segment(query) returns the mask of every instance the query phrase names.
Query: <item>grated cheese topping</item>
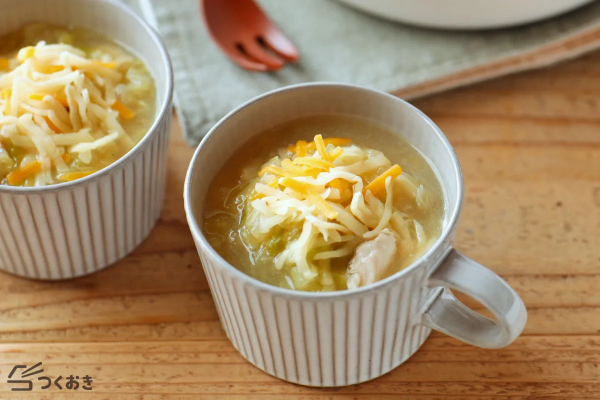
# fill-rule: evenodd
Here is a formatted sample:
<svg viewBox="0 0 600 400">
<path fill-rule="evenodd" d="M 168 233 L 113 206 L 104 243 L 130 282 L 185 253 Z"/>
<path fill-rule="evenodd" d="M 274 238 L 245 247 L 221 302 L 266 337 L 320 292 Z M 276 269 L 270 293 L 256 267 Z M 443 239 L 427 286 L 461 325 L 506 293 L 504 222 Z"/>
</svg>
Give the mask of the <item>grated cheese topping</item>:
<svg viewBox="0 0 600 400">
<path fill-rule="evenodd" d="M 6 184 L 21 185 L 25 179 L 33 178 L 35 187 L 54 183 L 54 176 L 73 177 L 84 177 L 87 173 L 65 174 L 70 171 L 63 158 L 68 153 L 72 160 L 84 164 L 90 164 L 95 150 L 102 149 L 116 142 L 129 148 L 133 147 L 133 142 L 118 120 L 133 118 L 136 114 L 117 98 L 117 87 L 124 79 L 127 67 L 122 65 L 128 61 L 124 59 L 111 60 L 109 54 L 102 54 L 101 61 L 88 58 L 85 52 L 68 44 L 47 44 L 43 42 L 20 49 L 14 59 L 0 59 L 0 165 L 9 168 Z M 9 147 L 28 154 L 21 160 L 12 159 L 7 151 Z M 34 160 L 38 160 L 41 168 L 25 168 Z"/>
<path fill-rule="evenodd" d="M 404 174 L 400 165 L 393 165 L 383 153 L 356 145 L 346 138 L 323 138 L 317 134 L 312 142 L 300 141 L 282 151 L 282 157 L 275 157 L 262 167 L 257 177 L 251 183 L 255 188 L 245 201 L 244 224 L 255 243 L 264 240 L 276 226 L 284 233 L 298 232 L 274 258 L 274 266 L 279 269 L 287 265 L 295 267 L 305 283 L 318 278 L 324 283 L 332 280 L 328 271 L 330 259 L 351 256 L 362 242 L 376 238 L 386 229 L 394 235 L 398 246 L 411 247 L 416 252 L 426 248 L 428 240 L 420 223 L 394 207 L 394 193 L 406 193 L 410 196 L 424 195 L 422 186 L 417 187 L 408 174 Z M 402 187 L 402 191 L 393 190 Z"/>
</svg>

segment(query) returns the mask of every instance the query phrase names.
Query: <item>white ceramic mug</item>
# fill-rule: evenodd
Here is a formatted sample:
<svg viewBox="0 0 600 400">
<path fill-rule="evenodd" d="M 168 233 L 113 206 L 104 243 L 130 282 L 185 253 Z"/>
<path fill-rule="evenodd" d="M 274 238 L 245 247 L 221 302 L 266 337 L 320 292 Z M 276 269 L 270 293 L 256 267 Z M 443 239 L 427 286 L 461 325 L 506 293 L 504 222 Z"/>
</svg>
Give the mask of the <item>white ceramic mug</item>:
<svg viewBox="0 0 600 400">
<path fill-rule="evenodd" d="M 523 302 L 510 286 L 493 272 L 454 250 L 453 245 L 463 197 L 462 175 L 457 158 L 448 140 L 432 121 L 409 103 L 385 93 L 350 85 L 327 83 L 313 83 L 293 86 L 267 93 L 246 103 L 223 118 L 209 133 L 197 149 L 187 175 L 184 194 L 187 217 L 224 329 L 234 345 L 251 363 L 270 374 L 287 381 L 310 386 L 341 386 L 359 383 L 381 376 L 402 363 L 418 350 L 433 328 L 473 345 L 486 348 L 497 348 L 509 345 L 522 331 L 528 317 Z M 350 291 L 310 293 L 278 288 L 253 279 L 226 262 L 209 244 L 202 231 L 205 196 L 211 181 L 236 149 L 259 133 L 282 123 L 301 117 L 321 114 L 346 114 L 368 118 L 390 128 L 422 152 L 436 171 L 445 195 L 446 209 L 441 236 L 433 246 L 411 266 L 375 284 Z M 461 304 L 447 288 L 457 289 L 476 299 L 496 315 L 496 320 L 488 319 Z"/>
</svg>

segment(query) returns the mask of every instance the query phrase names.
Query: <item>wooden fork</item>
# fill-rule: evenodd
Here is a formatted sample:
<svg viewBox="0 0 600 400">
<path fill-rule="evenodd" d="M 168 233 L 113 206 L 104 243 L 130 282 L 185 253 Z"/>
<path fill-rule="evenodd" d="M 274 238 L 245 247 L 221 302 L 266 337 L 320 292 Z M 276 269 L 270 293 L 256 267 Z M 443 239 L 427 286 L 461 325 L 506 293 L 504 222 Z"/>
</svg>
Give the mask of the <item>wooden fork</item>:
<svg viewBox="0 0 600 400">
<path fill-rule="evenodd" d="M 204 21 L 213 40 L 230 59 L 243 68 L 254 71 L 273 71 L 281 69 L 286 62 L 293 62 L 297 60 L 299 55 L 297 49 L 284 35 L 275 24 L 270 21 L 258 5 L 252 0 L 201 0 L 201 5 Z"/>
</svg>

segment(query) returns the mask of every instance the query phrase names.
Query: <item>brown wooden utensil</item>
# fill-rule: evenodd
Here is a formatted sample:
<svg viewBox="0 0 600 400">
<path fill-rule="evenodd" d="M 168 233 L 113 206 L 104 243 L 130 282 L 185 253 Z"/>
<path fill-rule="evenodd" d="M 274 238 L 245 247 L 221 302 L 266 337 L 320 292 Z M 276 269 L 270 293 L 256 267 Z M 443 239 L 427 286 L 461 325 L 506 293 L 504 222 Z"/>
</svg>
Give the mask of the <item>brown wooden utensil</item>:
<svg viewBox="0 0 600 400">
<path fill-rule="evenodd" d="M 275 24 L 270 21 L 260 7 L 252 0 L 201 0 L 201 6 L 203 17 L 209 32 L 214 41 L 231 60 L 243 68 L 254 71 L 273 71 L 281 69 L 288 62 L 293 62 L 297 60 L 299 55 L 297 49 L 284 35 Z"/>
</svg>

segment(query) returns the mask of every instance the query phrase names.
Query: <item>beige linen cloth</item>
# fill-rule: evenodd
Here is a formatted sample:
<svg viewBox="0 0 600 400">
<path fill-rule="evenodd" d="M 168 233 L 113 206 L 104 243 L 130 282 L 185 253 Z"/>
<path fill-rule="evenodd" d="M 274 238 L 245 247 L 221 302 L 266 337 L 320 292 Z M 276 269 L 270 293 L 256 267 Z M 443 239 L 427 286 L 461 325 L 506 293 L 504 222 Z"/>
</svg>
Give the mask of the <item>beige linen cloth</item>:
<svg viewBox="0 0 600 400">
<path fill-rule="evenodd" d="M 230 62 L 212 42 L 206 31 L 200 15 L 198 0 L 124 0 L 142 11 L 143 15 L 160 31 L 169 50 L 175 71 L 176 89 L 176 103 L 186 139 L 190 145 L 196 145 L 213 125 L 228 112 L 247 100 L 264 92 L 283 86 L 302 82 L 321 81 L 348 82 L 390 92 L 409 99 L 525 69 L 536 68 L 581 55 L 600 46 L 600 2 L 596 2 L 563 16 L 523 27 L 481 32 L 454 32 L 423 29 L 390 22 L 364 14 L 332 0 L 258 0 L 262 7 L 298 47 L 301 55 L 300 61 L 275 73 L 258 73 L 245 71 Z"/>
</svg>

